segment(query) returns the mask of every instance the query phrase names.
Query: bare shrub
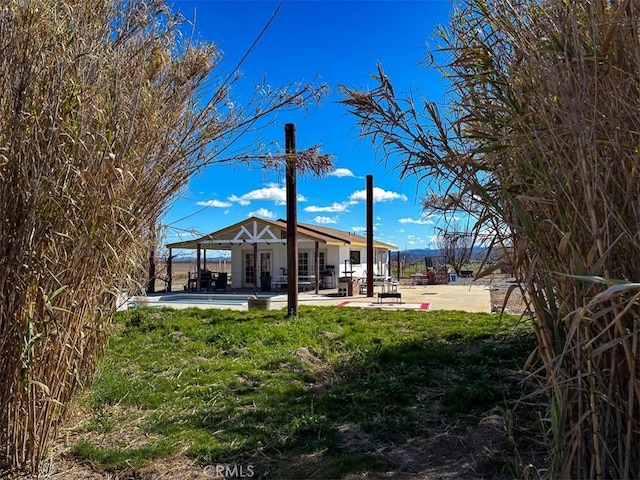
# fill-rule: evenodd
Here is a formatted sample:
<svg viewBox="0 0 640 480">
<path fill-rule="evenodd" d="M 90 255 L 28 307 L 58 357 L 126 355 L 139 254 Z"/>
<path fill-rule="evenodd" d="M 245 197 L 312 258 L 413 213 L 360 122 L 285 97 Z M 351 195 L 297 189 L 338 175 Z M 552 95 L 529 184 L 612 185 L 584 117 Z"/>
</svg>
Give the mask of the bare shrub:
<svg viewBox="0 0 640 480">
<path fill-rule="evenodd" d="M 439 230 L 439 234 L 436 241 L 436 245 L 446 264 L 450 265 L 459 276 L 464 265 L 468 263 L 471 259 L 478 235 L 478 231 L 473 231 L 469 226 L 461 227 L 460 222 L 451 222 L 444 228 Z"/>
<path fill-rule="evenodd" d="M 430 101 L 398 100 L 381 66 L 376 76 L 380 86 L 368 92 L 345 88 L 345 103 L 360 122 L 364 133 L 380 144 L 385 155 L 400 158 L 405 175 L 416 174 L 437 184 L 455 210 L 471 200 L 484 208 L 477 226 L 497 233 L 503 245 L 511 249 L 513 266 L 524 272 L 524 285 L 535 309 L 534 329 L 538 337 L 544 388 L 551 402 L 549 413 L 549 446 L 553 460 L 551 478 L 640 478 L 640 282 L 640 184 L 638 174 L 640 135 L 640 36 L 640 1 L 607 1 L 467 0 L 455 13 L 447 29 L 441 32 L 440 66 L 450 82 L 450 107 L 445 112 Z"/>
<path fill-rule="evenodd" d="M 7 0 L 0 7 L 0 228 L 0 435 L 0 466 L 36 471 L 45 448 L 77 387 L 91 380 L 96 359 L 105 348 L 116 289 L 146 277 L 144 267 L 153 223 L 193 173 L 209 163 L 228 161 L 228 146 L 275 110 L 302 106 L 322 96 L 323 86 L 293 84 L 271 91 L 259 90 L 247 104 L 230 106 L 229 97 L 236 73 L 220 70 L 220 55 L 214 45 L 193 43 L 181 35 L 182 22 L 160 1 L 97 0 L 89 2 L 73 0 Z"/>
</svg>

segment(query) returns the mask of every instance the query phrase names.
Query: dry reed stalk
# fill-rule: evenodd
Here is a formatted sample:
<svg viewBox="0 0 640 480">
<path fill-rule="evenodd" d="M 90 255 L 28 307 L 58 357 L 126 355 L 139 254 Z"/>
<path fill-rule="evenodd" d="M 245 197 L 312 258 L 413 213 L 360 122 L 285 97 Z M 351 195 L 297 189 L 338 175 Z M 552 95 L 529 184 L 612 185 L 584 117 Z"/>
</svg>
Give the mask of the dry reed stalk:
<svg viewBox="0 0 640 480">
<path fill-rule="evenodd" d="M 448 207 L 462 210 L 474 203 L 489 213 L 476 227 L 496 232 L 497 242 L 513 248 L 514 266 L 525 272 L 524 285 L 535 309 L 534 329 L 539 341 L 538 353 L 543 365 L 543 387 L 550 400 L 549 427 L 551 432 L 552 478 L 640 478 L 640 380 L 638 344 L 640 333 L 640 195 L 637 164 L 640 157 L 640 2 L 636 0 L 577 2 L 519 0 L 467 1 L 442 35 L 442 53 L 449 56 L 443 69 L 452 83 L 452 109 L 444 119 L 435 105 L 427 103 L 419 112 L 411 99 L 398 102 L 381 67 L 378 72 L 379 88 L 366 93 L 345 88 L 345 103 L 359 119 L 364 133 L 380 143 L 385 155 L 402 155 L 405 174 L 416 173 L 438 185 L 441 195 L 454 200 Z"/>
<path fill-rule="evenodd" d="M 180 22 L 161 1 L 7 0 L 0 7 L 0 201 L 2 216 L 0 223 L 0 369 L 0 466 L 36 472 L 48 443 L 77 388 L 91 380 L 96 360 L 105 348 L 116 291 L 145 281 L 144 265 L 154 221 L 194 172 L 210 163 L 225 161 L 228 147 L 276 109 L 298 108 L 322 94 L 323 87 L 293 84 L 261 94 L 230 111 L 226 105 L 234 76 L 219 70 L 219 55 L 214 45 L 194 45 L 181 36 Z"/>
</svg>

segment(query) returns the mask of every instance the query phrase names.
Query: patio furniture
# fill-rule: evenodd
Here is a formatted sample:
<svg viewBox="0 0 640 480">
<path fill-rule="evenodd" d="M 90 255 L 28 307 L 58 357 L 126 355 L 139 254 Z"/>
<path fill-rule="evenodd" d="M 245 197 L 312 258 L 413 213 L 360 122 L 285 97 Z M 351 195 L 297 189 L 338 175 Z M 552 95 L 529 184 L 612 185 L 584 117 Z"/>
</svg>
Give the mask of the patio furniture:
<svg viewBox="0 0 640 480">
<path fill-rule="evenodd" d="M 374 291 L 376 287 L 380 287 L 382 294 L 386 291 L 397 291 L 398 282 L 393 280 L 382 276 L 376 276 L 373 283 Z M 361 278 L 359 285 L 359 291 L 361 295 L 367 294 L 367 285 L 366 278 Z"/>
<path fill-rule="evenodd" d="M 394 298 L 396 299 L 396 303 L 400 303 L 401 301 L 401 293 L 397 292 L 383 292 L 377 294 L 378 299 L 378 303 L 382 303 L 382 300 L 388 298 Z"/>
<path fill-rule="evenodd" d="M 285 275 L 282 275 L 278 276 L 274 276 L 272 280 L 273 284 L 275 290 L 281 289 L 285 289 L 287 286 L 287 276 Z"/>
<path fill-rule="evenodd" d="M 228 276 L 227 272 L 222 272 L 218 273 L 215 279 L 214 286 L 214 290 L 223 289 L 221 290 L 226 290 L 227 284 L 227 280 Z"/>
<path fill-rule="evenodd" d="M 306 291 L 312 288 L 315 283 L 315 277 L 311 276 L 300 276 L 298 280 L 298 290 Z M 286 289 L 288 284 L 288 278 L 285 274 L 284 276 L 277 276 L 273 277 L 272 282 L 275 290 Z"/>
<path fill-rule="evenodd" d="M 206 270 L 202 270 L 200 273 L 200 280 L 198 284 L 198 276 L 197 272 L 188 272 L 188 276 L 187 283 L 185 290 L 192 291 L 204 290 L 205 291 L 210 290 L 212 287 L 213 276 L 211 271 Z"/>
<path fill-rule="evenodd" d="M 213 276 L 212 272 L 207 270 L 204 270 L 200 272 L 200 290 L 210 290 L 212 286 Z"/>
</svg>

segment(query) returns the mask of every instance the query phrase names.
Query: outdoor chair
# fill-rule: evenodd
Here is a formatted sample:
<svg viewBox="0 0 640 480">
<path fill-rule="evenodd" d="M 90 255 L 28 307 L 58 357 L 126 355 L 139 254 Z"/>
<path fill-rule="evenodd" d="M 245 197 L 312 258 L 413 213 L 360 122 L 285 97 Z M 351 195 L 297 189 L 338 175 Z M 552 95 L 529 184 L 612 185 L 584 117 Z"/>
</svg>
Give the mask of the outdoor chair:
<svg viewBox="0 0 640 480">
<path fill-rule="evenodd" d="M 225 272 L 219 272 L 215 280 L 214 286 L 214 290 L 219 290 L 217 289 L 226 290 L 227 284 L 227 273 Z"/>
</svg>

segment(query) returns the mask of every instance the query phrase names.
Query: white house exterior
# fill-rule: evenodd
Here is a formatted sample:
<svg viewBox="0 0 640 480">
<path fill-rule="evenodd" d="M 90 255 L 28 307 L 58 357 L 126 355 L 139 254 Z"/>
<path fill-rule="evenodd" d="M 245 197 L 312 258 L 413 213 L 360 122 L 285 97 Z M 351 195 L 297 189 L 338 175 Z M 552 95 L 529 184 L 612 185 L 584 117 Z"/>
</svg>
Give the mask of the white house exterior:
<svg viewBox="0 0 640 480">
<path fill-rule="evenodd" d="M 271 288 L 275 289 L 283 287 L 287 284 L 287 250 L 286 246 L 287 230 L 286 220 L 268 220 L 255 217 L 251 217 L 243 221 L 199 238 L 167 245 L 170 257 L 174 249 L 185 249 L 196 250 L 197 254 L 198 275 L 201 275 L 200 256 L 207 250 L 229 250 L 231 254 L 231 288 L 237 289 L 261 287 L 268 276 Z M 338 277 L 366 277 L 367 267 L 372 264 L 374 276 L 390 277 L 390 251 L 397 251 L 397 247 L 373 240 L 374 256 L 371 262 L 367 257 L 366 238 L 352 233 L 320 226 L 298 223 L 297 237 L 298 241 L 298 278 L 301 286 L 318 289 L 336 287 Z"/>
</svg>

